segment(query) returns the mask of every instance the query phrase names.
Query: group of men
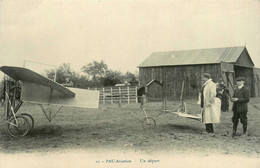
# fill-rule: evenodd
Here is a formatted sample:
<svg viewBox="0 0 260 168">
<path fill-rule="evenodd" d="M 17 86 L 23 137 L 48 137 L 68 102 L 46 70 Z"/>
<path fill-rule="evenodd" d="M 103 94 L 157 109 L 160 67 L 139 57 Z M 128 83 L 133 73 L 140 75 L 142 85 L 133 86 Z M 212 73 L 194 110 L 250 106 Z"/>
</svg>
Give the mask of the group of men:
<svg viewBox="0 0 260 168">
<path fill-rule="evenodd" d="M 202 79 L 203 85 L 202 84 L 200 103 L 202 111 L 202 122 L 205 123 L 207 133 L 214 135 L 214 131 L 213 124 L 215 123 L 219 123 L 220 121 L 221 101 L 217 96 L 217 91 L 216 84 L 212 81 L 211 76 L 209 73 L 205 73 L 202 75 Z M 231 100 L 233 103 L 232 112 L 233 110 L 233 115 L 232 119 L 233 125 L 233 130 L 232 137 L 236 136 L 237 134 L 237 128 L 239 121 L 243 124 L 243 135 L 241 136 L 246 136 L 247 132 L 247 125 L 248 121 L 247 117 L 248 107 L 247 103 L 249 102 L 250 96 L 249 90 L 248 90 L 244 84 L 245 84 L 245 78 L 243 77 L 237 77 L 236 79 L 237 87 L 234 92 L 234 94 Z"/>
</svg>

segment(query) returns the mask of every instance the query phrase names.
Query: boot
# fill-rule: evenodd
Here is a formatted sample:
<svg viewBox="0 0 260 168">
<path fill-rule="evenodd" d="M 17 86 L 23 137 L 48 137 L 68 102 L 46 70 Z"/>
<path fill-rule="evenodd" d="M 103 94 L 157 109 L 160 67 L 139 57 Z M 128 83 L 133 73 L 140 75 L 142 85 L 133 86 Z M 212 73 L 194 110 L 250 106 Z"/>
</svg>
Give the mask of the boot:
<svg viewBox="0 0 260 168">
<path fill-rule="evenodd" d="M 247 130 L 247 126 L 243 126 L 243 134 L 246 134 Z"/>
<path fill-rule="evenodd" d="M 238 123 L 233 123 L 233 130 L 232 137 L 236 136 L 238 134 L 236 134 Z"/>
<path fill-rule="evenodd" d="M 243 133 L 242 137 L 243 137 L 247 136 L 247 125 L 243 125 Z"/>
</svg>

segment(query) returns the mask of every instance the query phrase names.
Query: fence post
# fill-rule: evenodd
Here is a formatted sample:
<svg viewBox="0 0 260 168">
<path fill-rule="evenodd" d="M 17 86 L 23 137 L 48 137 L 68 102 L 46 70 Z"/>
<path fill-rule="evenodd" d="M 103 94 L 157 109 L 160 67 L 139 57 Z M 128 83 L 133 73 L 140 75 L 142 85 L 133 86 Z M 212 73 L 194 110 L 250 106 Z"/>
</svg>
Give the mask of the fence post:
<svg viewBox="0 0 260 168">
<path fill-rule="evenodd" d="M 136 103 L 138 103 L 138 90 L 136 85 Z"/>
<path fill-rule="evenodd" d="M 118 107 L 122 108 L 121 107 L 121 102 L 122 104 L 121 95 L 121 88 L 119 86 L 119 102 Z"/>
<path fill-rule="evenodd" d="M 127 87 L 128 95 L 128 104 L 130 104 L 130 95 L 129 90 L 129 86 Z"/>
<path fill-rule="evenodd" d="M 113 104 L 113 90 L 111 86 L 111 104 Z"/>
<path fill-rule="evenodd" d="M 106 95 L 105 94 L 105 90 L 103 86 L 103 104 L 105 104 L 105 99 Z"/>
<path fill-rule="evenodd" d="M 167 103 L 166 105 L 167 101 L 167 99 L 166 97 L 163 101 L 163 111 L 165 112 L 167 107 Z"/>
<path fill-rule="evenodd" d="M 146 97 L 144 94 L 141 96 L 141 99 L 140 108 L 143 109 L 145 104 L 146 99 L 145 101 Z"/>
</svg>

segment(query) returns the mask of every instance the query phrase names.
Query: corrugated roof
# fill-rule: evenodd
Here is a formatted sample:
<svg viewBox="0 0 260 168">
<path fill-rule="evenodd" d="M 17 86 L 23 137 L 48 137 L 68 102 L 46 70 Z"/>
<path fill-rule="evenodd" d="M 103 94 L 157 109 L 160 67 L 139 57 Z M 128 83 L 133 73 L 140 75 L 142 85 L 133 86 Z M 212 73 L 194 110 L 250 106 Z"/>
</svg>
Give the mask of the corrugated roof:
<svg viewBox="0 0 260 168">
<path fill-rule="evenodd" d="M 183 65 L 205 64 L 211 64 L 223 62 L 233 63 L 237 61 L 242 52 L 246 47 L 244 46 L 241 46 L 237 47 L 217 48 L 205 49 L 185 50 L 177 51 L 155 52 L 151 54 L 148 58 L 141 63 L 138 67 L 164 66 Z"/>
</svg>

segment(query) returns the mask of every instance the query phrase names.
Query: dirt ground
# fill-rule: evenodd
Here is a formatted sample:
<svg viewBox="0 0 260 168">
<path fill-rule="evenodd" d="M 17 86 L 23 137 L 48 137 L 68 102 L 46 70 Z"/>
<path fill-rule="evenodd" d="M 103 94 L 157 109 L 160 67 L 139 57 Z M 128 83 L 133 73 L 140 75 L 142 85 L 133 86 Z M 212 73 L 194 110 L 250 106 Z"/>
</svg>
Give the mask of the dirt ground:
<svg viewBox="0 0 260 168">
<path fill-rule="evenodd" d="M 7 131 L 7 127 L 3 119 L 3 107 L 1 107 L 0 138 L 0 151 L 7 154 L 14 153 L 24 153 L 45 152 L 60 151 L 74 149 L 78 149 L 86 151 L 109 151 L 114 150 L 126 152 L 141 152 L 151 154 L 159 152 L 163 153 L 172 152 L 178 154 L 201 153 L 206 154 L 238 155 L 250 157 L 259 158 L 260 154 L 260 99 L 252 98 L 249 104 L 249 111 L 248 115 L 249 121 L 248 136 L 231 138 L 232 128 L 231 122 L 232 112 L 223 112 L 221 116 L 221 123 L 215 126 L 215 137 L 204 134 L 205 130 L 204 125 L 199 121 L 183 118 L 179 118 L 172 114 L 168 113 L 156 117 L 162 107 L 162 103 L 147 103 L 146 110 L 148 114 L 156 119 L 157 124 L 155 130 L 145 131 L 143 130 L 141 122 L 134 117 L 129 111 L 135 113 L 141 119 L 145 117 L 140 109 L 139 104 L 124 104 L 121 109 L 116 105 L 107 105 L 100 109 L 64 108 L 50 123 L 45 117 L 38 105 L 25 104 L 21 107 L 20 112 L 31 114 L 35 120 L 35 126 L 32 132 L 22 138 L 14 138 L 9 135 Z M 200 109 L 195 100 L 191 100 L 186 103 L 189 113 L 199 113 Z M 175 107 L 179 102 L 168 102 L 166 107 L 171 108 Z M 243 125 L 239 124 L 238 133 L 241 134 Z"/>
</svg>

